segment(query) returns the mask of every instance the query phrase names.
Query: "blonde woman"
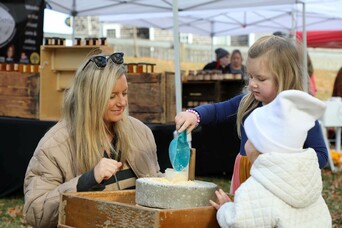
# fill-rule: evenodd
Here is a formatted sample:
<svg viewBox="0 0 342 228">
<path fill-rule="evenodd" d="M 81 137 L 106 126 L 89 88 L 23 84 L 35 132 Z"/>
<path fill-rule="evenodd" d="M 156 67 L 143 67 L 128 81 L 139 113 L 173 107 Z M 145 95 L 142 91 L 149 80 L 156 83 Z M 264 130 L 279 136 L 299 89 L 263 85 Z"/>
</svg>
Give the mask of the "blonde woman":
<svg viewBox="0 0 342 228">
<path fill-rule="evenodd" d="M 303 77 L 308 77 L 308 75 L 302 75 L 302 64 L 303 60 L 300 47 L 297 43 L 290 39 L 272 35 L 262 37 L 255 42 L 249 49 L 247 58 L 248 90 L 247 94 L 241 94 L 229 100 L 214 104 L 203 105 L 187 111 L 179 113 L 175 118 L 176 126 L 179 132 L 186 130 L 191 131 L 199 124 L 204 124 L 223 123 L 232 118 L 236 119 L 238 134 L 241 140 L 239 153 L 236 157 L 230 192 L 234 194 L 236 190 L 250 175 L 250 169 L 251 165 L 246 155 L 244 146 L 248 138 L 245 132 L 243 123 L 250 113 L 256 108 L 270 103 L 281 91 L 288 90 L 303 90 Z M 317 120 L 315 126 L 308 131 L 308 135 L 304 143 L 304 148 L 312 147 L 316 152 L 320 169 L 326 165 L 328 157 L 328 152 L 326 148 L 320 127 Z"/>
<path fill-rule="evenodd" d="M 56 125 L 52 127 L 40 141 L 28 166 L 24 182 L 25 203 L 24 210 L 27 222 L 36 227 L 56 227 L 58 218 L 59 194 L 65 192 L 115 190 L 129 189 L 134 188 L 136 179 L 140 177 L 155 176 L 161 175 L 156 153 L 156 146 L 153 135 L 150 129 L 140 121 L 128 115 L 128 87 L 125 67 L 123 63 L 123 53 L 115 53 L 109 56 L 97 55 L 90 58 L 78 69 L 72 86 L 65 94 L 63 113 L 63 117 Z"/>
</svg>

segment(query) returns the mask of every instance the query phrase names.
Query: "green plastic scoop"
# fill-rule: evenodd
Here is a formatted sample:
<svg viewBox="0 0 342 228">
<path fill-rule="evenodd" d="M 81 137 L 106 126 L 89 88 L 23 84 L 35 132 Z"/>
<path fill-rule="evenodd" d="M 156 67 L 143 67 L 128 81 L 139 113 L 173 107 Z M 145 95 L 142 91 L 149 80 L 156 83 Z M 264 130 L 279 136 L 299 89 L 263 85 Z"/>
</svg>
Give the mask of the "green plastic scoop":
<svg viewBox="0 0 342 228">
<path fill-rule="evenodd" d="M 169 146 L 169 156 L 173 169 L 177 171 L 181 171 L 188 166 L 190 158 L 190 148 L 187 139 L 186 131 L 183 131 L 177 136 L 172 140 Z"/>
</svg>

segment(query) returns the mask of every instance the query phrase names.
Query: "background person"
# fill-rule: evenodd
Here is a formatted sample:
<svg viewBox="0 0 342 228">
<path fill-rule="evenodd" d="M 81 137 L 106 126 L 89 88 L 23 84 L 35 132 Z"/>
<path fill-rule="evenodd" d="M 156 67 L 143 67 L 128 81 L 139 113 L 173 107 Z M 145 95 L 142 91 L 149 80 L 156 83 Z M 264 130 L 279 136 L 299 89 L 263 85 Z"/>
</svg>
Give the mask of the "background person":
<svg viewBox="0 0 342 228">
<path fill-rule="evenodd" d="M 149 128 L 140 121 L 128 115 L 128 86 L 126 76 L 126 69 L 123 63 L 123 53 L 115 53 L 110 56 L 93 56 L 81 65 L 77 71 L 72 87 L 65 93 L 63 116 L 61 120 L 48 131 L 40 141 L 29 163 L 25 177 L 24 184 L 25 201 L 24 212 L 27 222 L 35 227 L 56 227 L 57 223 L 60 193 L 69 192 L 113 190 L 119 190 L 135 188 L 136 179 L 140 177 L 152 177 L 161 175 L 156 153 L 156 146 L 152 132 Z"/>
<path fill-rule="evenodd" d="M 341 67 L 338 72 L 335 79 L 333 87 L 332 97 L 342 97 L 342 67 Z"/>
<path fill-rule="evenodd" d="M 231 58 L 229 66 L 229 72 L 233 74 L 240 74 L 243 80 L 247 80 L 248 79 L 247 70 L 245 65 L 243 65 L 243 58 L 241 53 L 240 50 L 236 49 L 232 51 Z"/>
<path fill-rule="evenodd" d="M 229 53 L 228 51 L 222 48 L 217 48 L 215 51 L 216 57 L 216 61 L 214 61 L 205 65 L 203 69 L 204 70 L 221 70 L 223 74 L 228 73 L 229 73 L 229 68 L 228 66 L 230 62 Z"/>
<path fill-rule="evenodd" d="M 309 93 L 314 96 L 316 96 L 317 92 L 317 88 L 314 74 L 314 70 L 312 62 L 310 57 L 308 53 L 307 56 L 307 67 L 309 78 Z"/>
<path fill-rule="evenodd" d="M 217 217 L 220 227 L 332 227 L 332 220 L 328 208 L 322 196 L 322 179 L 315 152 L 312 148 L 302 149 L 309 130 L 314 126 L 316 120 L 325 112 L 325 104 L 307 93 L 296 90 L 288 90 L 282 92 L 270 103 L 254 110 L 245 120 L 245 128 L 248 139 L 245 145 L 247 155 L 252 164 L 251 175 L 240 187 L 234 197 L 234 204 L 222 190 L 216 191 L 218 202 L 209 201 L 218 210 Z"/>
<path fill-rule="evenodd" d="M 335 78 L 333 88 L 332 97 L 342 97 L 342 67 L 341 67 L 338 72 Z M 328 128 L 328 138 L 331 139 L 335 140 L 336 138 L 336 128 Z"/>
<path fill-rule="evenodd" d="M 237 132 L 241 140 L 240 145 L 240 150 L 236 157 L 232 179 L 230 192 L 234 194 L 236 190 L 250 175 L 250 162 L 246 156 L 244 145 L 248 139 L 243 124 L 248 115 L 256 108 L 270 103 L 281 91 L 293 89 L 298 90 L 303 90 L 302 69 L 302 51 L 299 45 L 293 39 L 271 35 L 259 38 L 248 50 L 247 69 L 249 77 L 248 92 L 236 96 L 226 101 L 213 104 L 202 105 L 186 111 L 178 113 L 175 118 L 176 128 L 180 132 L 186 130 L 190 132 L 199 124 L 223 124 L 227 121 L 232 120 L 236 120 Z M 314 127 L 309 130 L 307 137 L 304 143 L 304 148 L 312 147 L 316 152 L 320 169 L 326 165 L 328 157 L 328 153 L 319 123 L 316 121 Z"/>
</svg>

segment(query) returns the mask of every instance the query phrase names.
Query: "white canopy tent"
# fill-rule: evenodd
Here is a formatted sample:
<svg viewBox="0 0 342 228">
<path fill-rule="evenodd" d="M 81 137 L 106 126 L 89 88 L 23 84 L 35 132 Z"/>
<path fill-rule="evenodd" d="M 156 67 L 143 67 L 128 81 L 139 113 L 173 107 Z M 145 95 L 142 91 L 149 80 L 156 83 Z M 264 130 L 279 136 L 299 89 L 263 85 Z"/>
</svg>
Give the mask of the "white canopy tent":
<svg viewBox="0 0 342 228">
<path fill-rule="evenodd" d="M 181 109 L 181 87 L 179 55 L 179 31 L 183 32 L 214 36 L 227 35 L 249 34 L 255 32 L 283 31 L 287 32 L 296 30 L 303 31 L 303 43 L 305 54 L 306 52 L 306 29 L 342 29 L 342 16 L 338 10 L 342 8 L 342 0 L 304 0 L 300 1 L 296 0 L 241 0 L 237 1 L 225 0 L 188 0 L 184 1 L 172 0 L 107 0 L 97 1 L 75 0 L 46 0 L 47 5 L 53 10 L 69 14 L 73 16 L 108 15 L 107 19 L 103 18 L 100 20 L 110 20 L 119 23 L 145 27 L 153 27 L 165 29 L 173 29 L 174 33 L 175 61 L 176 99 L 176 109 L 178 113 Z M 306 61 L 306 54 L 305 55 L 304 63 Z M 304 81 L 305 86 L 308 83 Z"/>
<path fill-rule="evenodd" d="M 302 31 L 303 27 L 303 22 L 302 5 L 281 5 L 279 6 L 264 6 L 248 8 L 223 9 L 215 10 L 197 11 L 183 11 L 179 12 L 179 17 L 178 24 L 180 32 L 211 36 L 236 35 L 241 35 L 259 32 L 271 32 L 278 31 L 291 32 L 294 30 Z M 133 14 L 107 15 L 99 17 L 100 21 L 107 22 L 114 22 L 127 25 L 133 25 L 139 27 L 150 27 L 168 30 L 173 30 L 173 12 L 164 12 L 162 13 L 152 13 Z M 306 30 L 331 30 L 342 29 L 342 14 L 338 17 L 330 15 L 326 15 L 312 11 L 306 11 Z"/>
<path fill-rule="evenodd" d="M 185 0 L 181 1 L 165 0 L 107 0 L 92 1 L 82 0 L 45 0 L 49 7 L 56 11 L 62 12 L 70 15 L 79 16 L 88 16 L 111 15 L 126 14 L 149 13 L 173 12 L 173 5 L 177 4 L 178 12 L 216 9 L 227 9 L 275 5 L 292 4 L 298 2 L 295 0 L 241 0 L 237 1 L 225 0 Z M 327 1 L 322 0 L 321 2 Z"/>
</svg>

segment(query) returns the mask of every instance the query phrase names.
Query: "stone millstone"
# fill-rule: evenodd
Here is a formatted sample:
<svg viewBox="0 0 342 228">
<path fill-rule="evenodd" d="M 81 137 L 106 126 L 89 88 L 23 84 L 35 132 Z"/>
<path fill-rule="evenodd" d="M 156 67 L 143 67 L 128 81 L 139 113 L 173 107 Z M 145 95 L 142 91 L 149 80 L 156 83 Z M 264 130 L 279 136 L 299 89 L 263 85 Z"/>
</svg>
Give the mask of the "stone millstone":
<svg viewBox="0 0 342 228">
<path fill-rule="evenodd" d="M 136 183 L 136 203 L 143 206 L 151 207 L 156 208 L 171 209 L 190 208 L 197 207 L 210 206 L 209 199 L 216 200 L 215 191 L 217 189 L 217 185 L 213 183 L 195 180 L 193 181 L 185 181 L 174 183 L 170 182 L 165 178 L 139 178 Z"/>
</svg>

